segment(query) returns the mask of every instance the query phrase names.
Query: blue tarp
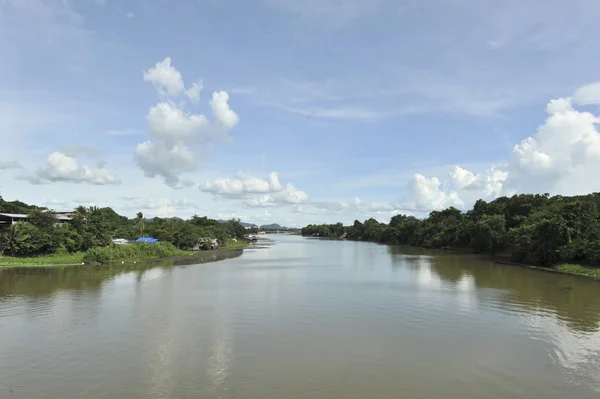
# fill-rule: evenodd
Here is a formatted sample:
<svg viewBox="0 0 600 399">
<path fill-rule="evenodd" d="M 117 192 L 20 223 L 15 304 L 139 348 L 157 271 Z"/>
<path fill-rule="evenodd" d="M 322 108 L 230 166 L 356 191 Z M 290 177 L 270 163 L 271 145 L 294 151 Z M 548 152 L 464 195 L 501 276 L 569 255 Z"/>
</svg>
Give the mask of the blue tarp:
<svg viewBox="0 0 600 399">
<path fill-rule="evenodd" d="M 140 237 L 142 238 L 138 238 L 135 242 L 138 242 L 155 243 L 159 241 L 158 239 L 149 237 Z"/>
</svg>

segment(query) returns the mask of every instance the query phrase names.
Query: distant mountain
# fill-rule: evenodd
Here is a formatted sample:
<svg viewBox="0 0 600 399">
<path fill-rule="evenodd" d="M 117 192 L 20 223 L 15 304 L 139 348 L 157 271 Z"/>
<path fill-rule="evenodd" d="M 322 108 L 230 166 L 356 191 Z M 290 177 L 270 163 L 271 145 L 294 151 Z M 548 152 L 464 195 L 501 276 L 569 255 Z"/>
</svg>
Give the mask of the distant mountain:
<svg viewBox="0 0 600 399">
<path fill-rule="evenodd" d="M 260 229 L 268 229 L 275 230 L 284 229 L 288 229 L 285 227 L 283 227 L 278 224 L 274 223 L 275 224 L 264 225 L 260 226 Z"/>
<path fill-rule="evenodd" d="M 244 227 L 249 227 L 256 226 L 255 224 L 243 222 L 240 222 L 240 224 Z M 228 221 L 226 220 L 221 219 L 217 220 L 220 223 L 224 223 Z"/>
</svg>

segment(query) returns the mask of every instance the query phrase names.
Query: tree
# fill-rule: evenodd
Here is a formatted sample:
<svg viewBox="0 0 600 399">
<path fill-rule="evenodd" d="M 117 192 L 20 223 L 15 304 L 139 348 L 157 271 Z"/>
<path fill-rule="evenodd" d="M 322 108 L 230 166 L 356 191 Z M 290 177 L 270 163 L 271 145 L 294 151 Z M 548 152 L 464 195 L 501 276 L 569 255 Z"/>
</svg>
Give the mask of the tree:
<svg viewBox="0 0 600 399">
<path fill-rule="evenodd" d="M 135 221 L 134 222 L 134 226 L 140 231 L 140 235 L 143 236 L 144 228 L 145 224 L 145 220 L 144 216 L 142 212 L 138 212 L 136 215 Z"/>
<path fill-rule="evenodd" d="M 24 225 L 17 223 L 12 225 L 7 229 L 0 235 L 0 252 L 7 254 L 11 256 L 17 256 L 24 252 L 27 252 L 28 241 L 30 237 L 25 230 L 26 229 L 20 228 Z"/>
<path fill-rule="evenodd" d="M 471 247 L 478 252 L 489 253 L 494 254 L 505 248 L 507 238 L 506 233 L 506 223 L 504 215 L 484 215 L 473 225 Z"/>
</svg>

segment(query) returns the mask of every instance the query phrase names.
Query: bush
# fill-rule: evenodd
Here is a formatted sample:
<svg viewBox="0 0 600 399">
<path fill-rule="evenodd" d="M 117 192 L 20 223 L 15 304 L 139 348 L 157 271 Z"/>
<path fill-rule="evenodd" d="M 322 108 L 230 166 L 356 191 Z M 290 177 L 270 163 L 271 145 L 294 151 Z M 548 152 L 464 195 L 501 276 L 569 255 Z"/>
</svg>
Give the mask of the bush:
<svg viewBox="0 0 600 399">
<path fill-rule="evenodd" d="M 86 263 L 105 264 L 125 261 L 127 262 L 167 257 L 179 254 L 180 252 L 176 247 L 169 243 L 160 242 L 158 243 L 137 243 L 126 245 L 113 245 L 106 247 L 98 247 L 92 248 L 86 252 L 83 261 Z"/>
</svg>

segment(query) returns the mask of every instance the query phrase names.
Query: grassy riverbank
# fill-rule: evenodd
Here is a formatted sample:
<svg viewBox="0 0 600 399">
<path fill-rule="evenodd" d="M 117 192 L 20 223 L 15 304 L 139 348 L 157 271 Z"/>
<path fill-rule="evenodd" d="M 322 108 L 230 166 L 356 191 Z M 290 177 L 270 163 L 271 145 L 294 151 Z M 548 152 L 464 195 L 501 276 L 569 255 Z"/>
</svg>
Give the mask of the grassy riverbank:
<svg viewBox="0 0 600 399">
<path fill-rule="evenodd" d="M 600 279 L 600 268 L 581 265 L 575 264 L 564 264 L 553 267 L 555 268 L 553 269 L 559 272 L 582 276 L 591 277 L 596 279 Z"/>
<path fill-rule="evenodd" d="M 240 249 L 245 248 L 251 245 L 251 243 L 242 240 L 238 241 L 235 241 L 231 239 L 227 239 L 221 248 L 224 250 Z"/>
<path fill-rule="evenodd" d="M 200 253 L 210 253 L 242 249 L 252 244 L 245 241 L 241 241 L 227 240 L 221 249 L 217 250 L 196 252 L 180 250 L 168 243 L 149 244 L 141 243 L 130 245 L 115 245 L 107 247 L 101 247 L 93 248 L 85 253 L 62 254 L 62 255 L 55 254 L 35 257 L 16 257 L 0 256 L 0 267 L 5 266 L 18 266 L 23 267 L 75 265 L 84 263 L 87 264 L 106 264 L 126 262 L 127 263 L 152 260 L 157 260 L 176 257 L 179 258 L 196 256 Z"/>
<path fill-rule="evenodd" d="M 194 254 L 192 252 L 177 249 L 175 246 L 169 243 L 160 242 L 158 243 L 137 243 L 129 245 L 113 245 L 106 247 L 98 247 L 88 250 L 83 258 L 83 262 L 87 264 L 107 264 L 119 262 L 130 262 L 164 258 L 175 256 L 182 256 Z"/>
<path fill-rule="evenodd" d="M 61 255 L 57 254 L 35 257 L 16 257 L 0 256 L 0 266 L 43 266 L 66 265 L 82 264 L 85 253 L 73 253 L 71 254 L 67 254 Z"/>
</svg>

